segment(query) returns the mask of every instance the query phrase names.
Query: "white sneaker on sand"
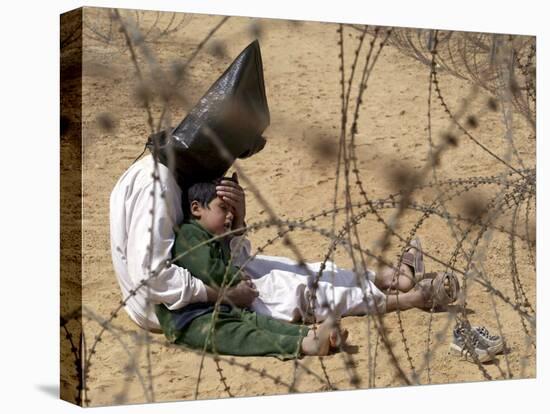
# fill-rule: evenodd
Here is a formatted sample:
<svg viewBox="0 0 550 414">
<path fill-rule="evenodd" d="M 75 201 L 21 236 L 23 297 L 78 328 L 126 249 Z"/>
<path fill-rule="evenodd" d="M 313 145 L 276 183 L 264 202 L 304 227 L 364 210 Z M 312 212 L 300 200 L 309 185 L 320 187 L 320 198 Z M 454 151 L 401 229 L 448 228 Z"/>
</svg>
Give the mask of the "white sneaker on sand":
<svg viewBox="0 0 550 414">
<path fill-rule="evenodd" d="M 480 338 L 480 342 L 484 342 L 487 346 L 488 351 L 493 354 L 497 354 L 502 352 L 504 347 L 504 343 L 501 337 L 496 335 L 491 335 L 486 327 L 482 326 L 472 326 L 472 331 Z"/>
<path fill-rule="evenodd" d="M 453 330 L 453 339 L 450 345 L 450 349 L 452 353 L 462 356 L 465 359 L 470 362 L 475 362 L 477 360 L 482 363 L 490 361 L 494 359 L 494 353 L 490 352 L 486 343 L 481 341 L 479 335 L 470 330 L 468 330 L 460 325 L 457 325 Z"/>
</svg>

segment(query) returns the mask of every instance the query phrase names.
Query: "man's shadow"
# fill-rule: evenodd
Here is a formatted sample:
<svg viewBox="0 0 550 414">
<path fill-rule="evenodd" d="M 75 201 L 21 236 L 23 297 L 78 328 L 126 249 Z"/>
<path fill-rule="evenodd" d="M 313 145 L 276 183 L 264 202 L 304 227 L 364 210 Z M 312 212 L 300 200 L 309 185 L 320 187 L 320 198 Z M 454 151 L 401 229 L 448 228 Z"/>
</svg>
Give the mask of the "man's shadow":
<svg viewBox="0 0 550 414">
<path fill-rule="evenodd" d="M 464 309 L 462 305 L 457 304 L 453 304 L 451 305 L 445 305 L 447 306 L 440 305 L 433 308 L 433 310 L 428 308 L 427 309 L 423 309 L 424 312 L 428 312 L 429 313 L 433 311 L 433 313 L 451 313 L 454 315 L 465 312 L 467 316 L 468 315 L 476 314 L 474 310 L 470 308 L 466 308 Z"/>
</svg>

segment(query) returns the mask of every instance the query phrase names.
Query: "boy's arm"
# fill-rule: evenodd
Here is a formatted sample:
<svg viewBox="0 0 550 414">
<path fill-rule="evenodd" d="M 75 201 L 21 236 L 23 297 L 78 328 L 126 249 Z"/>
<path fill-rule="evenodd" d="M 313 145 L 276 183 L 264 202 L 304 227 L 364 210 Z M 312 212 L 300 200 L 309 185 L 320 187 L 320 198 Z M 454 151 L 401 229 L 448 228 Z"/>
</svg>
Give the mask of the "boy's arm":
<svg viewBox="0 0 550 414">
<path fill-rule="evenodd" d="M 223 285 L 224 275 L 226 278 L 227 284 L 233 285 L 240 280 L 241 271 L 236 267 L 225 263 L 221 255 L 217 252 L 210 242 L 204 243 L 209 239 L 193 226 L 184 224 L 177 233 L 174 249 L 174 259 L 176 264 L 189 270 L 194 276 L 199 278 L 208 285 L 219 286 Z"/>
</svg>

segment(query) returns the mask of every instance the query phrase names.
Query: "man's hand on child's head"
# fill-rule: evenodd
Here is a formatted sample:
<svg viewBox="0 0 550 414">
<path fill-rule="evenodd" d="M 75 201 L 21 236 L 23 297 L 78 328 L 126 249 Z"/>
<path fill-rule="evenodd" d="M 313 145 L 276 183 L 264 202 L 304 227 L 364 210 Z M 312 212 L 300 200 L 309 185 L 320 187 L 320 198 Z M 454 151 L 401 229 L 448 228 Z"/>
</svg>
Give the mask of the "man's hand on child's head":
<svg viewBox="0 0 550 414">
<path fill-rule="evenodd" d="M 217 195 L 222 198 L 225 203 L 232 209 L 234 215 L 232 228 L 235 229 L 244 227 L 246 211 L 245 196 L 244 190 L 242 188 L 238 183 L 230 180 L 222 180 L 220 184 L 216 188 Z M 238 181 L 235 172 L 232 177 Z"/>
</svg>

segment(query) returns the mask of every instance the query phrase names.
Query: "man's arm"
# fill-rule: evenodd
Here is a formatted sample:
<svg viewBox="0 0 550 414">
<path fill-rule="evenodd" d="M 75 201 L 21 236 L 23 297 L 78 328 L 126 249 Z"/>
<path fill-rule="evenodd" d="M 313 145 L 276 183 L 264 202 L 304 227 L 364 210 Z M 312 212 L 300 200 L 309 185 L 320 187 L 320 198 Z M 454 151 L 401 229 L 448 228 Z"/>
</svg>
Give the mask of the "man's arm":
<svg viewBox="0 0 550 414">
<path fill-rule="evenodd" d="M 222 180 L 220 184 L 216 188 L 217 195 L 223 199 L 231 208 L 234 214 L 234 217 L 232 227 L 234 229 L 245 227 L 246 205 L 244 189 L 239 184 L 237 174 L 233 172 L 233 177 L 237 182 L 229 180 Z"/>
<path fill-rule="evenodd" d="M 182 218 L 180 203 L 181 194 L 175 183 L 161 179 L 161 184 L 157 183 L 153 192 L 153 178 L 140 176 L 137 180 L 143 181 L 134 183 L 133 191 L 125 201 L 126 220 L 129 221 L 128 229 L 127 254 L 128 271 L 134 283 L 138 285 L 141 280 L 148 279 L 149 297 L 153 303 L 164 303 L 171 311 L 195 302 L 203 302 L 207 300 L 207 293 L 203 282 L 196 278 L 186 269 L 173 264 L 166 266 L 167 260 L 171 259 L 171 250 L 175 239 L 174 228 Z M 155 271 L 160 265 L 160 270 L 156 276 L 150 275 L 150 270 Z"/>
<path fill-rule="evenodd" d="M 240 229 L 246 227 L 245 219 L 246 213 L 246 203 L 244 190 L 238 182 L 237 174 L 234 172 L 232 177 L 236 182 L 229 180 L 222 180 L 220 184 L 216 187 L 217 195 L 223 199 L 228 204 L 232 210 L 234 215 L 234 219 L 232 225 L 232 229 Z M 250 241 L 244 235 L 244 230 L 233 235 L 230 241 L 230 246 L 233 263 L 237 266 L 242 266 L 246 263 L 250 257 L 251 248 Z"/>
<path fill-rule="evenodd" d="M 169 310 L 175 310 L 196 302 L 214 302 L 218 299 L 219 291 L 206 285 L 186 269 L 176 264 L 165 266 L 166 260 L 172 260 L 172 248 L 176 237 L 174 229 L 183 219 L 181 208 L 181 191 L 173 179 L 162 172 L 163 166 L 159 166 L 162 185 L 158 185 L 152 197 L 153 181 L 149 173 L 144 171 L 136 180 L 131 188 L 124 188 L 113 194 L 112 205 L 125 204 L 123 217 L 118 220 L 118 226 L 124 226 L 129 219 L 125 261 L 134 286 L 138 285 L 142 279 L 149 279 L 149 299 L 154 303 L 164 303 Z M 249 306 L 258 295 L 254 286 L 242 282 L 236 286 L 225 291 L 223 302 L 241 307 Z M 162 263 L 161 269 L 156 277 L 149 277 L 149 261 L 153 270 Z M 149 254 L 150 227 L 154 235 L 152 255 Z M 153 201 L 154 200 L 154 220 L 152 219 Z M 122 255 L 120 251 L 116 253 Z"/>
</svg>

